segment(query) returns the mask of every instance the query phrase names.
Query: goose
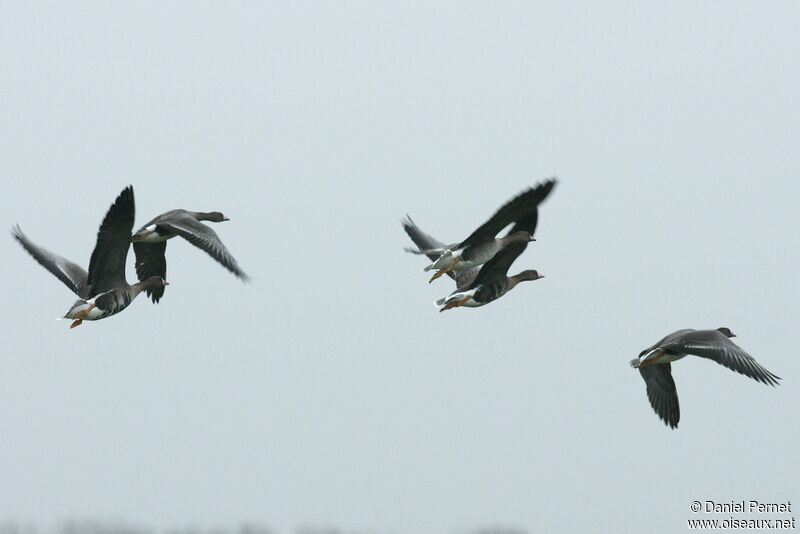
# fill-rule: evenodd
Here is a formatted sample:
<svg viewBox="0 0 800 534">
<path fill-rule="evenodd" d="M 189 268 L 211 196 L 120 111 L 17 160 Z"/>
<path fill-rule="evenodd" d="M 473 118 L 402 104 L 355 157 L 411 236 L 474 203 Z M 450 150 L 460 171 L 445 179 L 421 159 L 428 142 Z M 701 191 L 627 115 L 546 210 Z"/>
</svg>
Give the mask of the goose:
<svg viewBox="0 0 800 534">
<path fill-rule="evenodd" d="M 712 360 L 730 369 L 767 385 L 777 386 L 780 378 L 766 369 L 730 339 L 736 337 L 727 326 L 711 330 L 702 330 L 684 329 L 671 333 L 652 346 L 642 351 L 639 356 L 630 362 L 631 366 L 638 369 L 645 382 L 649 402 L 656 413 L 670 428 L 677 428 L 680 417 L 680 413 L 677 392 L 671 372 L 671 363 L 688 355 L 693 355 Z"/>
<path fill-rule="evenodd" d="M 197 212 L 181 209 L 175 209 L 159 215 L 147 223 L 131 237 L 136 258 L 135 267 L 139 281 L 155 276 L 166 277 L 166 241 L 176 236 L 180 236 L 205 252 L 244 282 L 250 280 L 213 230 L 200 221 L 219 222 L 230 220 L 219 212 Z M 164 287 L 147 288 L 147 294 L 155 304 L 163 297 Z"/>
<path fill-rule="evenodd" d="M 464 287 L 457 289 L 447 297 L 437 300 L 435 304 L 441 313 L 453 308 L 464 306 L 469 307 L 480 307 L 500 298 L 513 289 L 519 283 L 525 281 L 532 281 L 545 277 L 536 270 L 525 270 L 513 276 L 507 275 L 509 269 L 512 264 L 526 248 L 527 243 L 515 242 L 505 247 L 481 267 L 473 281 Z"/>
<path fill-rule="evenodd" d="M 524 271 L 512 277 L 507 277 L 507 272 L 511 265 L 527 246 L 527 242 L 511 244 L 503 249 L 492 259 L 481 267 L 475 267 L 465 271 L 448 271 L 447 275 L 455 280 L 457 288 L 451 295 L 436 302 L 441 311 L 461 306 L 476 307 L 484 305 L 501 297 L 522 281 L 534 280 L 545 277 L 534 270 Z M 433 260 L 436 256 L 435 250 L 442 247 L 442 243 L 421 230 L 408 215 L 407 215 L 402 224 L 405 231 L 417 246 L 419 251 Z M 510 232 L 518 231 L 520 227 L 533 236 L 536 225 L 537 215 L 535 211 L 518 223 Z"/>
<path fill-rule="evenodd" d="M 432 282 L 450 271 L 463 272 L 486 263 L 505 247 L 513 243 L 526 243 L 534 240 L 532 233 L 520 228 L 514 228 L 504 237 L 496 237 L 501 230 L 512 223 L 518 223 L 535 213 L 539 204 L 546 199 L 555 185 L 556 179 L 552 178 L 519 194 L 498 209 L 492 217 L 461 242 L 447 246 L 417 250 L 406 248 L 408 252 L 436 257 L 432 263 L 424 268 L 424 271 L 437 270 L 428 282 Z"/>
<path fill-rule="evenodd" d="M 125 277 L 125 264 L 130 243 L 130 237 L 133 226 L 135 209 L 133 189 L 131 185 L 122 191 L 108 211 L 98 231 L 96 244 L 90 259 L 88 273 L 81 267 L 31 242 L 17 224 L 12 230 L 12 235 L 18 242 L 36 261 L 70 288 L 79 298 L 63 318 L 72 319 L 71 329 L 80 325 L 84 320 L 95 321 L 117 314 L 127 308 L 140 292 L 163 287 L 169 284 L 161 276 L 154 276 L 133 285 L 128 284 Z"/>
</svg>

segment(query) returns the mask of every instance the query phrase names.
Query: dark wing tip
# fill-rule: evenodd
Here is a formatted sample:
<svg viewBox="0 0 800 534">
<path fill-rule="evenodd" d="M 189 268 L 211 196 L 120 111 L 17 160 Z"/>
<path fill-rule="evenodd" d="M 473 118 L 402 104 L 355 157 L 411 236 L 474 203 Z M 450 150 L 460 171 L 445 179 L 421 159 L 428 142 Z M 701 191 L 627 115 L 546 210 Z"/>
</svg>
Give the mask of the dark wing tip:
<svg viewBox="0 0 800 534">
<path fill-rule="evenodd" d="M 779 381 L 783 379 L 782 378 L 769 371 L 764 369 L 765 372 L 764 383 L 771 386 L 775 387 L 780 385 Z"/>
<path fill-rule="evenodd" d="M 542 202 L 550 195 L 552 191 L 555 187 L 557 183 L 557 178 L 553 176 L 534 186 L 531 190 L 535 195 L 536 201 L 537 199 L 537 204 Z"/>
<path fill-rule="evenodd" d="M 407 235 L 413 238 L 411 233 L 418 229 L 416 225 L 410 217 L 410 216 L 406 215 L 405 218 L 401 219 L 401 225 L 404 231 Z"/>
<path fill-rule="evenodd" d="M 128 186 L 118 195 L 114 202 L 108 210 L 101 224 L 101 228 L 116 224 L 120 219 L 129 218 L 131 227 L 133 226 L 133 217 L 135 213 L 135 206 L 134 195 L 132 186 Z"/>
<path fill-rule="evenodd" d="M 18 241 L 21 241 L 24 237 L 24 233 L 23 233 L 19 224 L 14 224 L 10 230 L 12 237 Z"/>
<path fill-rule="evenodd" d="M 16 224 L 11 228 L 10 232 L 12 236 L 26 252 L 35 257 L 34 252 L 30 249 L 29 244 L 30 242 L 27 237 L 23 232 L 18 224 Z"/>
<path fill-rule="evenodd" d="M 679 421 L 679 414 L 676 410 L 669 406 L 663 406 L 660 413 L 658 410 L 654 409 L 659 417 L 664 423 L 664 424 L 673 429 L 677 429 Z"/>
<path fill-rule="evenodd" d="M 400 220 L 401 225 L 406 234 L 411 238 L 411 232 L 419 229 L 416 224 L 410 216 L 410 215 L 406 214 L 405 217 Z"/>
<path fill-rule="evenodd" d="M 164 287 L 157 287 L 159 288 L 147 289 L 146 293 L 151 299 L 154 304 L 158 304 L 164 293 Z"/>
<path fill-rule="evenodd" d="M 130 185 L 123 189 L 116 199 L 111 208 L 124 208 L 133 211 L 135 203 L 133 187 L 134 186 Z"/>
<path fill-rule="evenodd" d="M 646 367 L 639 367 L 640 373 L 646 384 L 646 392 L 650 405 L 659 418 L 668 426 L 673 429 L 677 428 L 680 417 L 680 405 L 674 381 L 672 377 L 670 364 L 660 364 Z"/>
<path fill-rule="evenodd" d="M 130 205 L 134 204 L 134 194 L 133 187 L 134 186 L 130 185 L 123 189 L 123 190 L 119 195 L 115 203 L 126 204 Z"/>
<path fill-rule="evenodd" d="M 129 185 L 122 190 L 119 194 L 115 200 L 114 204 L 126 204 L 134 202 L 134 195 L 133 186 Z"/>
<path fill-rule="evenodd" d="M 754 360 L 749 366 L 748 370 L 740 369 L 734 369 L 736 372 L 744 375 L 766 385 L 775 387 L 779 385 L 782 378 L 776 375 L 764 367 Z"/>
</svg>

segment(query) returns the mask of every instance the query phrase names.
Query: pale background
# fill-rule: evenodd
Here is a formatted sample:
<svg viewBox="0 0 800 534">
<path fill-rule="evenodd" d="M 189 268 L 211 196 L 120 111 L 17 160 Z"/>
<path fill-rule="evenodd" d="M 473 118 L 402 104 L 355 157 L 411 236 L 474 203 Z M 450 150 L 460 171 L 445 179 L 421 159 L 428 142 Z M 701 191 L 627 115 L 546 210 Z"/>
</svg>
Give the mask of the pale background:
<svg viewBox="0 0 800 534">
<path fill-rule="evenodd" d="M 797 334 L 800 181 L 797 2 L 451 2 L 171 2 L 5 2 L 0 19 L 0 210 L 5 228 L 19 223 L 32 240 L 86 266 L 99 222 L 121 188 L 134 184 L 139 224 L 167 209 L 221 210 L 233 220 L 214 227 L 254 281 L 246 286 L 184 241 L 168 244 L 170 287 L 159 307 L 140 297 L 124 314 L 74 330 L 55 320 L 74 300 L 68 289 L 32 261 L 10 238 L 0 240 L 3 341 L 0 372 L 0 516 L 47 525 L 72 517 L 111 518 L 165 528 L 174 525 L 229 525 L 252 519 L 285 533 L 306 525 L 334 525 L 351 531 L 434 533 L 502 525 L 533 532 L 683 532 L 692 499 L 781 501 L 800 499 Z M 445 241 L 460 240 L 516 192 L 551 174 L 561 182 L 541 210 L 537 240 L 512 269 L 537 268 L 547 276 L 482 309 L 436 313 L 431 302 L 452 289 L 445 279 L 428 286 L 421 258 L 405 254 L 400 218 L 408 211 L 422 228 Z M 664 427 L 647 403 L 643 381 L 627 360 L 675 328 L 725 326 L 738 334 L 737 342 L 784 381 L 773 389 L 697 358 L 673 366 L 683 415 L 677 432 Z"/>
</svg>

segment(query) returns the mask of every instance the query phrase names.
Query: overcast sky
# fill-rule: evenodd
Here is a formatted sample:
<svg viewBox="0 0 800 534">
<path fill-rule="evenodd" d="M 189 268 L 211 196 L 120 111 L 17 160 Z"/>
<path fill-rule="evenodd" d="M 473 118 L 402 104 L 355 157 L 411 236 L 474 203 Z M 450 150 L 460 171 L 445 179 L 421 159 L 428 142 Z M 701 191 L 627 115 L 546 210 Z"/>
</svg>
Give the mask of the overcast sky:
<svg viewBox="0 0 800 534">
<path fill-rule="evenodd" d="M 800 199 L 798 2 L 577 2 L 400 2 L 79 2 L 5 2 L 0 19 L 0 212 L 6 228 L 18 222 L 33 241 L 87 266 L 99 222 L 123 186 L 134 184 L 138 225 L 167 209 L 220 210 L 232 221 L 213 226 L 253 281 L 245 286 L 200 251 L 177 238 L 168 244 L 168 291 L 158 307 L 141 297 L 120 315 L 72 330 L 54 318 L 66 312 L 75 297 L 8 238 L 0 240 L 4 340 L 0 358 L 0 518 L 28 519 L 43 526 L 71 517 L 119 518 L 151 525 L 227 525 L 254 519 L 285 533 L 305 524 L 412 534 L 462 532 L 473 527 L 502 525 L 532 532 L 681 532 L 692 500 L 800 501 L 797 324 Z M 452 290 L 447 277 L 428 285 L 422 258 L 402 252 L 409 243 L 398 222 L 408 212 L 423 229 L 446 242 L 462 239 L 512 195 L 552 174 L 560 183 L 541 209 L 537 238 L 511 270 L 534 268 L 546 275 L 484 308 L 437 313 L 431 302 Z M 627 361 L 673 329 L 731 327 L 739 344 L 784 381 L 773 389 L 696 357 L 672 365 L 683 414 L 678 431 L 667 429 L 648 405 L 643 380 Z M 135 280 L 131 254 L 127 279 Z"/>
</svg>

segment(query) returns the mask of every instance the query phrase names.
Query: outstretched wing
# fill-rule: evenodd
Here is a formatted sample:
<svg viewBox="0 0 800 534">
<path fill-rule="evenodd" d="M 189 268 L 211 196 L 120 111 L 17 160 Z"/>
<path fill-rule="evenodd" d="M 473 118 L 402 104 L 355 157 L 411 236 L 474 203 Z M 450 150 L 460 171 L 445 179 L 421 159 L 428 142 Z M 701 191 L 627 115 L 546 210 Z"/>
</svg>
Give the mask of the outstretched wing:
<svg viewBox="0 0 800 534">
<path fill-rule="evenodd" d="M 404 249 L 415 254 L 422 254 L 428 257 L 433 262 L 439 259 L 442 253 L 448 246 L 435 238 L 423 232 L 407 214 L 405 219 L 401 222 L 404 230 L 417 247 L 418 251 L 408 248 Z M 455 280 L 458 280 L 456 274 L 452 270 L 446 274 Z"/>
<path fill-rule="evenodd" d="M 423 232 L 413 221 L 408 214 L 401 223 L 404 230 L 418 248 L 418 251 L 407 250 L 414 253 L 418 252 L 427 256 L 432 261 L 436 261 L 441 255 L 441 251 L 447 248 L 447 246 L 433 237 Z"/>
<path fill-rule="evenodd" d="M 135 215 L 134 195 L 132 185 L 123 190 L 109 209 L 98 231 L 96 244 L 89 263 L 88 280 L 91 287 L 89 298 L 128 283 L 125 278 L 125 266 Z"/>
<path fill-rule="evenodd" d="M 167 242 L 163 241 L 154 243 L 140 242 L 133 243 L 134 252 L 136 257 L 135 264 L 136 273 L 139 281 L 143 281 L 153 276 L 159 276 L 166 279 L 166 272 L 167 268 L 165 254 Z M 146 289 L 147 295 L 152 298 L 153 303 L 158 303 L 165 290 L 164 286 Z"/>
<path fill-rule="evenodd" d="M 534 230 L 536 225 L 536 218 L 530 219 L 531 215 L 535 212 L 537 207 L 549 194 L 555 184 L 555 180 L 551 179 L 533 188 L 530 188 L 513 198 L 505 204 L 488 220 L 457 246 L 457 248 L 464 248 L 486 240 L 493 239 L 500 231 L 511 223 L 523 221 L 526 227 L 531 227 L 531 221 Z"/>
<path fill-rule="evenodd" d="M 159 223 L 159 225 L 182 237 L 197 247 L 203 250 L 235 275 L 244 281 L 250 280 L 239 266 L 237 262 L 227 249 L 214 231 L 209 227 L 197 221 L 189 216 L 186 216 L 164 222 Z"/>
<path fill-rule="evenodd" d="M 13 228 L 11 232 L 13 236 L 20 244 L 37 262 L 60 280 L 72 291 L 77 295 L 81 297 L 86 297 L 87 289 L 87 272 L 81 267 L 64 258 L 50 252 L 43 248 L 38 246 L 29 240 L 18 225 Z"/>
<path fill-rule="evenodd" d="M 671 428 L 677 428 L 680 417 L 679 403 L 675 384 L 671 374 L 671 365 L 667 363 L 665 364 L 657 364 L 639 368 L 640 373 L 646 384 L 646 390 L 649 401 L 656 414 Z"/>
<path fill-rule="evenodd" d="M 664 348 L 687 354 L 694 355 L 712 360 L 734 371 L 766 384 L 776 386 L 780 378 L 763 367 L 750 355 L 730 340 L 727 336 L 716 330 L 708 331 L 695 331 L 685 335 L 680 339 L 664 346 Z"/>
<path fill-rule="evenodd" d="M 538 221 L 538 204 L 548 197 L 556 183 L 555 179 L 550 179 L 537 187 L 536 190 L 539 196 L 536 208 L 530 213 L 517 220 L 506 235 L 510 235 L 519 231 L 524 231 L 534 236 Z"/>
</svg>

